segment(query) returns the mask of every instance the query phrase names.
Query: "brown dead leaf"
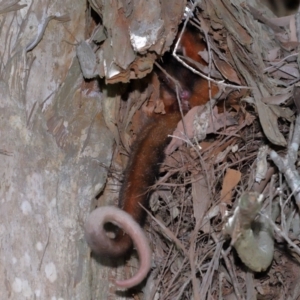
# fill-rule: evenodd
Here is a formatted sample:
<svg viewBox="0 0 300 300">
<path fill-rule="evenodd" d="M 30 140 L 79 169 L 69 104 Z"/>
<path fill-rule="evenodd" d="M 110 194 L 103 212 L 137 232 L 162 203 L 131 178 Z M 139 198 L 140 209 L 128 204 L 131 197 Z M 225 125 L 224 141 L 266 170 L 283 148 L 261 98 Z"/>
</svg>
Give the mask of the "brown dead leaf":
<svg viewBox="0 0 300 300">
<path fill-rule="evenodd" d="M 239 182 L 241 178 L 241 172 L 233 169 L 227 169 L 223 182 L 222 187 L 221 194 L 220 198 L 222 203 L 231 204 L 232 202 L 232 193 L 235 188 Z"/>
<path fill-rule="evenodd" d="M 300 86 L 299 82 L 297 83 L 296 83 L 293 89 L 293 96 L 295 104 L 296 105 L 298 114 L 300 113 Z"/>
<path fill-rule="evenodd" d="M 229 7 L 225 6 L 229 4 L 229 2 L 225 2 L 220 0 L 211 0 L 214 4 L 215 11 L 217 15 L 220 19 L 226 20 L 224 24 L 227 30 L 235 35 L 239 40 L 241 44 L 246 45 L 250 45 L 252 42 L 252 38 L 245 28 L 242 26 L 232 13 L 232 12 Z"/>
<path fill-rule="evenodd" d="M 284 32 L 282 28 L 275 22 L 270 18 L 265 17 L 261 12 L 252 6 L 244 2 L 242 5 L 243 7 L 247 8 L 256 20 L 258 20 L 263 23 L 270 27 L 275 33 L 278 32 Z"/>
<path fill-rule="evenodd" d="M 281 41 L 281 46 L 287 51 L 291 51 L 299 47 L 299 43 L 298 41 L 294 42 L 296 41 L 286 41 L 286 39 L 282 38 Z"/>
<path fill-rule="evenodd" d="M 291 16 L 290 23 L 290 38 L 292 42 L 296 42 L 298 41 L 297 30 L 298 32 L 296 22 L 295 15 L 291 15 L 290 18 Z"/>
<path fill-rule="evenodd" d="M 229 65 L 226 61 L 219 59 L 215 54 L 214 58 L 214 62 L 217 68 L 224 77 L 230 81 L 239 84 L 241 84 L 241 82 L 238 77 L 237 74 L 230 64 Z"/>
<path fill-rule="evenodd" d="M 277 124 L 277 117 L 269 107 L 265 104 L 257 97 L 255 100 L 255 102 L 259 116 L 260 122 L 262 126 L 263 130 L 267 137 L 273 144 L 281 146 L 286 146 L 286 141 L 284 137 L 280 131 Z"/>
<path fill-rule="evenodd" d="M 294 112 L 288 107 L 283 107 L 276 105 L 269 105 L 269 107 L 275 115 L 279 118 L 283 118 L 289 121 L 289 122 L 293 122 L 294 120 Z"/>
<path fill-rule="evenodd" d="M 270 23 L 276 26 L 284 27 L 289 26 L 292 16 L 291 14 L 290 16 L 280 17 L 270 18 L 266 18 Z"/>
<path fill-rule="evenodd" d="M 288 64 L 284 64 L 281 66 L 277 66 L 279 65 L 275 63 L 271 63 L 274 64 L 274 68 L 271 67 L 268 71 L 268 73 L 272 74 L 275 78 L 284 79 L 294 79 L 299 77 L 299 69 L 297 64 L 295 63 Z"/>
<path fill-rule="evenodd" d="M 284 94 L 276 95 L 268 97 L 263 97 L 262 100 L 265 104 L 268 104 L 279 105 L 284 103 L 292 96 L 291 91 Z"/>
<path fill-rule="evenodd" d="M 256 118 L 255 116 L 247 112 L 245 114 L 245 122 L 248 126 L 252 124 Z"/>
<path fill-rule="evenodd" d="M 213 133 L 224 127 L 227 127 L 232 126 L 237 124 L 236 120 L 227 112 L 221 113 L 217 113 L 217 108 L 214 108 L 213 112 L 214 113 L 210 114 L 210 118 L 207 130 L 207 134 Z"/>
<path fill-rule="evenodd" d="M 196 223 L 201 222 L 203 222 L 202 221 L 210 203 L 210 197 L 211 193 L 209 188 L 207 185 L 207 179 L 202 175 L 195 175 L 191 177 L 193 183 L 192 184 L 192 194 L 193 200 L 194 216 L 196 220 Z"/>
<path fill-rule="evenodd" d="M 274 61 L 279 57 L 280 53 L 280 49 L 279 47 L 275 47 L 275 48 L 269 50 L 267 54 L 266 59 L 268 61 Z"/>
</svg>

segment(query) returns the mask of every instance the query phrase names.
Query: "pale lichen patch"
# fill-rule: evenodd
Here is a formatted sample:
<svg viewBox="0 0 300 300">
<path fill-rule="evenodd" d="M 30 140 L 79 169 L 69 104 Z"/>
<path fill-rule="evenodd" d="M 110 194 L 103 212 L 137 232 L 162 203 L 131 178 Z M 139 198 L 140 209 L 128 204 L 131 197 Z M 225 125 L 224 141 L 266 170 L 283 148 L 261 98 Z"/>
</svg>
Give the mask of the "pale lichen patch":
<svg viewBox="0 0 300 300">
<path fill-rule="evenodd" d="M 27 201 L 26 200 L 21 203 L 21 207 L 20 207 L 22 212 L 24 215 L 28 215 L 31 214 L 32 210 L 32 208 L 31 204 Z"/>
<path fill-rule="evenodd" d="M 43 246 L 41 242 L 37 242 L 36 244 L 36 248 L 38 251 L 42 251 L 43 250 Z"/>
<path fill-rule="evenodd" d="M 27 280 L 23 280 L 19 278 L 16 277 L 12 285 L 13 291 L 17 293 L 22 293 L 23 296 L 28 299 L 32 297 L 32 291 Z"/>
<path fill-rule="evenodd" d="M 57 272 L 55 264 L 53 262 L 49 262 L 51 263 L 46 264 L 45 269 L 46 277 L 49 281 L 53 283 L 54 282 L 56 281 L 57 277 Z"/>
</svg>

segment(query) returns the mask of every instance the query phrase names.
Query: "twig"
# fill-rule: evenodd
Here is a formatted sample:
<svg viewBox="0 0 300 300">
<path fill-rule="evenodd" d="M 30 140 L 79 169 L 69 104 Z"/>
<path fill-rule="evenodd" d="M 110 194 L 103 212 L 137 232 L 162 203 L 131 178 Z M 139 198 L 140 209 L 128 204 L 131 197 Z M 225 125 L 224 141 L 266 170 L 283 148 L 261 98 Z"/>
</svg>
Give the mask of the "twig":
<svg viewBox="0 0 300 300">
<path fill-rule="evenodd" d="M 50 227 L 49 229 L 48 236 L 46 244 L 43 251 L 42 257 L 40 261 L 40 263 L 38 268 L 39 272 L 41 270 L 41 266 L 43 261 L 46 250 L 49 244 L 51 229 Z"/>
<path fill-rule="evenodd" d="M 285 157 L 280 157 L 273 149 L 270 153 L 270 157 L 276 165 L 278 167 L 279 171 L 283 173 L 288 184 L 294 195 L 298 208 L 300 208 L 300 175 L 296 169 L 295 164 L 297 159 L 300 140 L 300 115 L 298 115 L 296 119 L 295 126 L 291 143 L 289 147 L 288 152 Z"/>
<path fill-rule="evenodd" d="M 278 234 L 285 239 L 286 242 L 294 249 L 296 253 L 300 256 L 300 249 L 288 236 L 285 232 L 278 227 L 270 217 L 265 214 L 264 213 L 264 217 L 268 220 L 270 224 L 277 234 Z"/>
<path fill-rule="evenodd" d="M 52 15 L 45 17 L 39 25 L 38 24 L 37 34 L 34 40 L 31 41 L 26 47 L 26 52 L 33 50 L 41 40 L 49 22 L 53 19 L 62 22 L 66 22 L 70 20 L 70 18 L 68 14 L 66 14 L 61 16 L 57 15 Z"/>
<path fill-rule="evenodd" d="M 227 268 L 232 281 L 233 288 L 234 288 L 237 299 L 244 300 L 246 300 L 245 299 L 240 290 L 238 285 L 238 281 L 235 274 L 230 261 L 225 251 L 223 250 L 222 249 L 221 254 Z M 216 244 L 218 240 L 218 239 L 215 233 L 214 234 L 213 232 L 212 237 Z"/>
<path fill-rule="evenodd" d="M 161 227 L 163 231 L 176 245 L 179 249 L 181 249 L 184 254 L 184 255 L 188 257 L 189 255 L 188 251 L 185 248 L 178 238 L 174 235 L 172 231 L 168 229 L 165 225 L 153 216 L 144 206 L 139 203 L 140 205 L 154 221 Z"/>
<path fill-rule="evenodd" d="M 182 262 L 182 263 L 178 268 L 177 272 L 174 274 L 172 276 L 170 283 L 169 283 L 167 288 L 163 295 L 164 296 L 163 299 L 166 299 L 170 289 L 174 282 L 180 274 L 180 272 L 182 272 L 183 267 L 187 260 L 187 257 L 185 257 L 183 261 Z M 190 281 L 189 279 L 188 282 Z"/>
</svg>

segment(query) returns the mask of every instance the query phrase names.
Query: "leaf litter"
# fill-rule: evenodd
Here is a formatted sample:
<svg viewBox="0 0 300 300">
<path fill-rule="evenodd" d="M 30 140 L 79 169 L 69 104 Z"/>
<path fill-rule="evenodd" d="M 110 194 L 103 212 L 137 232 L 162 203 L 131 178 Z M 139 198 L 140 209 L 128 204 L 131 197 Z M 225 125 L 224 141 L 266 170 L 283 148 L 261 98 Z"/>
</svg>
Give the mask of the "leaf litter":
<svg viewBox="0 0 300 300">
<path fill-rule="evenodd" d="M 209 68 L 197 68 L 197 64 L 189 65 L 195 73 L 208 78 L 219 87 L 220 93 L 206 107 L 196 108 L 186 115 L 174 133 L 172 141 L 167 150 L 167 157 L 161 167 L 161 176 L 153 188 L 148 215 L 148 223 L 145 228 L 154 253 L 153 269 L 144 289 L 143 299 L 297 299 L 300 295 L 298 287 L 299 275 L 299 236 L 300 232 L 297 187 L 299 174 L 296 159 L 289 160 L 290 156 L 297 157 L 297 141 L 295 137 L 300 131 L 300 121 L 294 124 L 297 101 L 294 97 L 297 93 L 296 87 L 299 80 L 299 71 L 296 34 L 292 19 L 275 18 L 266 7 L 257 8 L 255 1 L 202 0 L 198 3 L 187 2 L 187 9 L 192 13 L 186 21 L 196 26 L 207 45 L 207 50 L 200 54 L 208 63 Z M 264 194 L 263 207 L 260 214 L 266 215 L 270 212 L 276 215 L 273 225 L 275 248 L 273 262 L 267 271 L 258 274 L 251 271 L 242 263 L 229 241 L 224 238 L 223 227 L 236 208 L 239 197 L 248 191 L 253 191 Z M 163 113 L 163 107 L 157 98 L 158 82 L 150 81 L 143 89 L 131 88 L 127 99 L 143 99 L 138 105 L 127 100 L 127 108 L 123 105 L 119 112 L 123 117 L 118 123 L 121 139 L 128 145 L 133 140 L 143 119 L 154 111 Z M 159 52 L 157 45 L 163 35 L 157 35 L 160 39 L 152 37 L 152 45 L 143 49 L 147 62 L 147 69 L 140 67 L 142 56 L 126 53 L 127 65 L 132 64 L 133 75 L 124 61 L 113 60 L 112 53 L 106 54 L 109 58 L 123 66 L 124 70 L 116 76 L 107 76 L 106 82 L 125 82 L 132 78 L 140 78 L 151 71 L 148 63 L 156 59 L 153 48 L 161 55 L 171 44 Z M 163 29 L 165 33 L 176 25 L 169 22 Z M 279 162 L 270 157 L 270 152 L 282 158 Z M 296 150 L 286 155 L 292 144 L 296 144 Z M 121 18 L 123 28 L 128 23 L 126 18 Z M 287 174 L 289 170 L 293 171 L 293 177 Z M 203 123 L 200 131 L 199 124 L 201 118 Z M 213 108 L 214 103 L 218 104 L 218 109 Z M 173 33 L 167 40 L 175 38 Z M 123 52 L 127 50 L 126 41 Z M 134 112 L 139 112 L 137 118 Z M 262 151 L 261 147 L 268 147 Z"/>
</svg>

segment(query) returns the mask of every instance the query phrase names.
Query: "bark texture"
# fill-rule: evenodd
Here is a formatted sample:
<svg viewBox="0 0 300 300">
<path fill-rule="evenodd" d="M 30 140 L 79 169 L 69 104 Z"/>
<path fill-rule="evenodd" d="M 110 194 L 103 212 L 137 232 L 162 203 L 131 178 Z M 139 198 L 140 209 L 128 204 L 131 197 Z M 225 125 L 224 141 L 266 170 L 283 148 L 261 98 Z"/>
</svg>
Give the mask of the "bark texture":
<svg viewBox="0 0 300 300">
<path fill-rule="evenodd" d="M 83 223 L 91 208 L 92 200 L 102 189 L 105 182 L 112 155 L 113 139 L 103 120 L 101 102 L 103 95 L 99 92 L 92 92 L 87 88 L 81 89 L 82 76 L 75 52 L 75 43 L 84 39 L 86 1 L 77 1 L 67 0 L 62 3 L 49 0 L 27 1 L 25 6 L 17 1 L 6 1 L 0 4 L 0 34 L 2 43 L 0 45 L 0 170 L 1 177 L 0 190 L 0 281 L 1 299 L 107 299 L 103 291 L 92 292 L 90 286 L 90 252 L 83 237 Z M 63 23 L 56 19 L 50 19 L 54 16 L 69 15 L 69 21 Z M 36 40 L 36 44 L 31 51 L 26 52 L 26 47 Z M 47 29 L 41 34 L 43 26 Z"/>
</svg>

